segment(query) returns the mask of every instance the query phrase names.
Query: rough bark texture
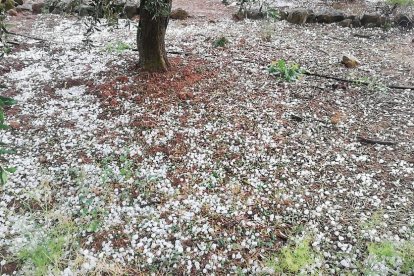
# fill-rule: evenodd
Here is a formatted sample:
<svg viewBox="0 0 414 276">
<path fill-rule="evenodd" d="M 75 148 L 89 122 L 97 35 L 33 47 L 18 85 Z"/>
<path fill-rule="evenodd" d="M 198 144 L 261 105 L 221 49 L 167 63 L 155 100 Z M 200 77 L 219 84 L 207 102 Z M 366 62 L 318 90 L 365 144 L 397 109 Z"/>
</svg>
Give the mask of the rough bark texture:
<svg viewBox="0 0 414 276">
<path fill-rule="evenodd" d="M 137 36 L 137 42 L 139 54 L 139 63 L 142 69 L 153 72 L 156 71 L 167 71 L 170 65 L 167 58 L 165 47 L 165 34 L 169 19 L 169 16 L 159 16 L 155 17 L 155 13 L 145 9 L 146 2 L 147 2 L 152 0 L 141 0 L 140 18 Z M 172 0 L 162 0 L 169 5 L 168 15 L 170 13 L 171 9 Z"/>
</svg>

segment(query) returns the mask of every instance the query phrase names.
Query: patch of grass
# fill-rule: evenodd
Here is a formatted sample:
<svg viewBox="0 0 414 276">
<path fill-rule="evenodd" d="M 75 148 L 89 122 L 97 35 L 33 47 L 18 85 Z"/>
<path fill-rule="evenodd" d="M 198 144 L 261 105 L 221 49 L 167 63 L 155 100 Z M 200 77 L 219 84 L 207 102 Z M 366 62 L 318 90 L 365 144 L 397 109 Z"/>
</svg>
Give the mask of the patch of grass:
<svg viewBox="0 0 414 276">
<path fill-rule="evenodd" d="M 368 250 L 369 254 L 374 256 L 382 260 L 385 260 L 388 264 L 393 265 L 395 264 L 395 259 L 398 255 L 398 253 L 392 242 L 387 241 L 386 242 L 378 243 L 370 243 L 368 246 Z"/>
<path fill-rule="evenodd" d="M 213 42 L 213 47 L 217 48 L 218 47 L 225 47 L 230 41 L 224 36 L 221 37 L 217 39 Z"/>
<path fill-rule="evenodd" d="M 90 233 L 95 232 L 99 230 L 103 223 L 103 218 L 105 215 L 105 210 L 100 206 L 96 206 L 95 201 L 94 203 L 94 198 L 89 198 L 83 195 L 80 195 L 79 198 L 80 203 L 82 207 L 79 212 L 80 217 L 84 220 L 83 221 L 84 230 Z"/>
<path fill-rule="evenodd" d="M 383 210 L 379 210 L 375 212 L 374 212 L 370 218 L 370 219 L 365 222 L 361 225 L 363 227 L 361 228 L 367 230 L 370 229 L 374 229 L 380 226 L 383 222 L 384 211 Z"/>
<path fill-rule="evenodd" d="M 407 241 L 403 243 L 403 244 L 399 249 L 400 255 L 403 261 L 403 263 L 401 267 L 401 272 L 408 275 L 409 274 L 414 274 L 414 241 Z"/>
<path fill-rule="evenodd" d="M 129 156 L 129 150 L 125 150 L 119 157 L 115 156 L 110 156 L 103 159 L 100 163 L 103 172 L 102 179 L 103 184 L 113 181 L 127 181 L 135 176 L 134 168 L 134 164 L 133 160 Z"/>
<path fill-rule="evenodd" d="M 294 63 L 288 64 L 285 60 L 281 59 L 282 60 L 274 61 L 270 64 L 268 68 L 268 72 L 273 75 L 275 75 L 285 80 L 285 81 L 292 82 L 298 80 L 300 77 L 304 72 L 304 70 L 300 68 L 299 64 Z"/>
<path fill-rule="evenodd" d="M 108 44 L 106 47 L 106 51 L 111 52 L 122 53 L 124 51 L 131 49 L 131 46 L 128 44 L 124 42 L 120 41 L 116 41 L 116 42 Z"/>
<path fill-rule="evenodd" d="M 410 6 L 414 5 L 414 0 L 386 0 L 386 4 L 387 3 L 391 5 Z"/>
<path fill-rule="evenodd" d="M 272 269 L 276 272 L 283 273 L 293 273 L 297 274 L 303 269 L 315 262 L 315 254 L 311 248 L 309 239 L 303 239 L 303 240 L 293 245 L 289 245 L 285 247 L 275 256 L 271 258 L 266 262 L 266 266 Z"/>
<path fill-rule="evenodd" d="M 2 164 L 7 161 L 7 159 L 2 156 L 9 154 L 13 154 L 14 152 L 13 150 L 7 149 L 6 144 L 0 141 L 0 185 L 4 185 L 7 182 L 9 173 L 14 173 L 17 169 L 13 167 L 7 167 Z M 9 106 L 16 104 L 16 101 L 10 98 L 6 97 L 0 96 L 0 131 L 4 130 L 9 128 L 9 126 L 5 124 L 5 120 L 4 107 Z"/>
<path fill-rule="evenodd" d="M 36 246 L 23 248 L 17 255 L 17 257 L 21 262 L 26 263 L 28 262 L 34 266 L 33 275 L 39 276 L 48 275 L 53 271 L 60 271 L 64 266 L 66 256 L 66 252 L 68 248 L 73 246 L 75 243 L 70 235 L 75 231 L 74 223 L 69 222 L 65 222 L 60 224 L 48 233 L 44 239 L 39 242 Z"/>
<path fill-rule="evenodd" d="M 362 77 L 354 81 L 354 84 L 360 86 L 366 86 L 369 90 L 374 91 L 382 92 L 386 92 L 390 89 L 389 88 L 378 80 L 374 78 L 370 77 Z"/>
<path fill-rule="evenodd" d="M 367 268 L 363 270 L 366 275 L 376 275 L 375 264 L 380 263 L 385 264 L 389 271 L 400 271 L 401 274 L 406 275 L 412 275 L 414 272 L 414 241 L 406 241 L 399 243 L 394 242 L 390 241 L 385 241 L 383 242 L 368 243 L 368 257 L 365 261 L 365 265 Z"/>
</svg>

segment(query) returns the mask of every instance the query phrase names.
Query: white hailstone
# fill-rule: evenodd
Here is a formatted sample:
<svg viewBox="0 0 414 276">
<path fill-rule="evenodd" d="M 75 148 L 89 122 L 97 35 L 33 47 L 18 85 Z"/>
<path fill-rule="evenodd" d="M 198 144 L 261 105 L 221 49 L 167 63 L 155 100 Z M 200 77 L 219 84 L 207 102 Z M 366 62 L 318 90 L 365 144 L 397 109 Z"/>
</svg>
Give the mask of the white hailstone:
<svg viewBox="0 0 414 276">
<path fill-rule="evenodd" d="M 349 261 L 350 260 L 344 259 L 343 260 L 342 259 L 340 263 L 343 267 L 348 268 L 351 266 L 351 265 Z"/>
</svg>

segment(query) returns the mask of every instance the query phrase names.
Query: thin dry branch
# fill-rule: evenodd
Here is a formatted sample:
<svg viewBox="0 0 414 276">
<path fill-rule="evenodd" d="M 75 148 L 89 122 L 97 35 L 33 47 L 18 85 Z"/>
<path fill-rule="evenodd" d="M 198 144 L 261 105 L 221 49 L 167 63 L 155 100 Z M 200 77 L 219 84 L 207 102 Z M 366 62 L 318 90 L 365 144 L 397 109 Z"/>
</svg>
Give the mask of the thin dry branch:
<svg viewBox="0 0 414 276">
<path fill-rule="evenodd" d="M 356 83 L 367 86 L 371 84 L 372 83 L 362 81 L 352 80 L 338 77 L 320 74 L 318 73 L 314 73 L 306 71 L 305 70 L 304 74 L 309 76 L 313 76 L 322 78 L 331 79 L 344 82 L 351 83 Z M 385 85 L 385 87 L 387 87 L 391 89 L 414 90 L 414 87 L 412 86 L 408 86 L 390 85 Z"/>
<path fill-rule="evenodd" d="M 356 138 L 360 141 L 358 142 L 369 144 L 389 145 L 396 145 L 397 143 L 393 141 L 386 141 L 378 140 L 369 138 L 361 137 L 363 136 L 359 136 Z"/>
</svg>

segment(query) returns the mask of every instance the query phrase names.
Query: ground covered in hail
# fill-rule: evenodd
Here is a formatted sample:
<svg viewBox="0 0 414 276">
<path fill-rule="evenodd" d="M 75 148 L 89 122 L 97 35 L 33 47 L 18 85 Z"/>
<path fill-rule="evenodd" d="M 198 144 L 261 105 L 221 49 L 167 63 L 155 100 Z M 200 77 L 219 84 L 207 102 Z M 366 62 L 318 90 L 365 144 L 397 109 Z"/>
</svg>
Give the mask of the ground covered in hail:
<svg viewBox="0 0 414 276">
<path fill-rule="evenodd" d="M 213 275 L 296 274 L 410 275 L 414 269 L 414 90 L 387 88 L 387 85 L 414 86 L 412 32 L 395 29 L 352 29 L 329 25 L 292 25 L 284 21 L 262 20 L 233 22 L 230 17 L 211 20 L 202 17 L 170 22 L 167 34 L 167 46 L 172 67 L 168 73 L 148 74 L 138 68 L 135 47 L 136 28 L 124 20 L 115 28 L 103 23 L 91 37 L 93 46 L 83 43 L 86 25 L 78 18 L 53 15 L 25 16 L 9 22 L 11 30 L 44 40 L 13 37 L 18 44 L 0 62 L 2 94 L 13 97 L 18 103 L 5 111 L 11 129 L 1 132 L 1 140 L 15 147 L 18 153 L 7 157 L 17 170 L 0 190 L 0 273 L 8 275 L 71 275 L 208 274 Z M 304 75 L 292 83 L 268 73 L 268 65 L 281 58 L 311 72 L 356 80 L 352 83 Z M 351 53 L 360 60 L 361 66 L 351 69 L 340 63 L 343 53 Z"/>
</svg>

